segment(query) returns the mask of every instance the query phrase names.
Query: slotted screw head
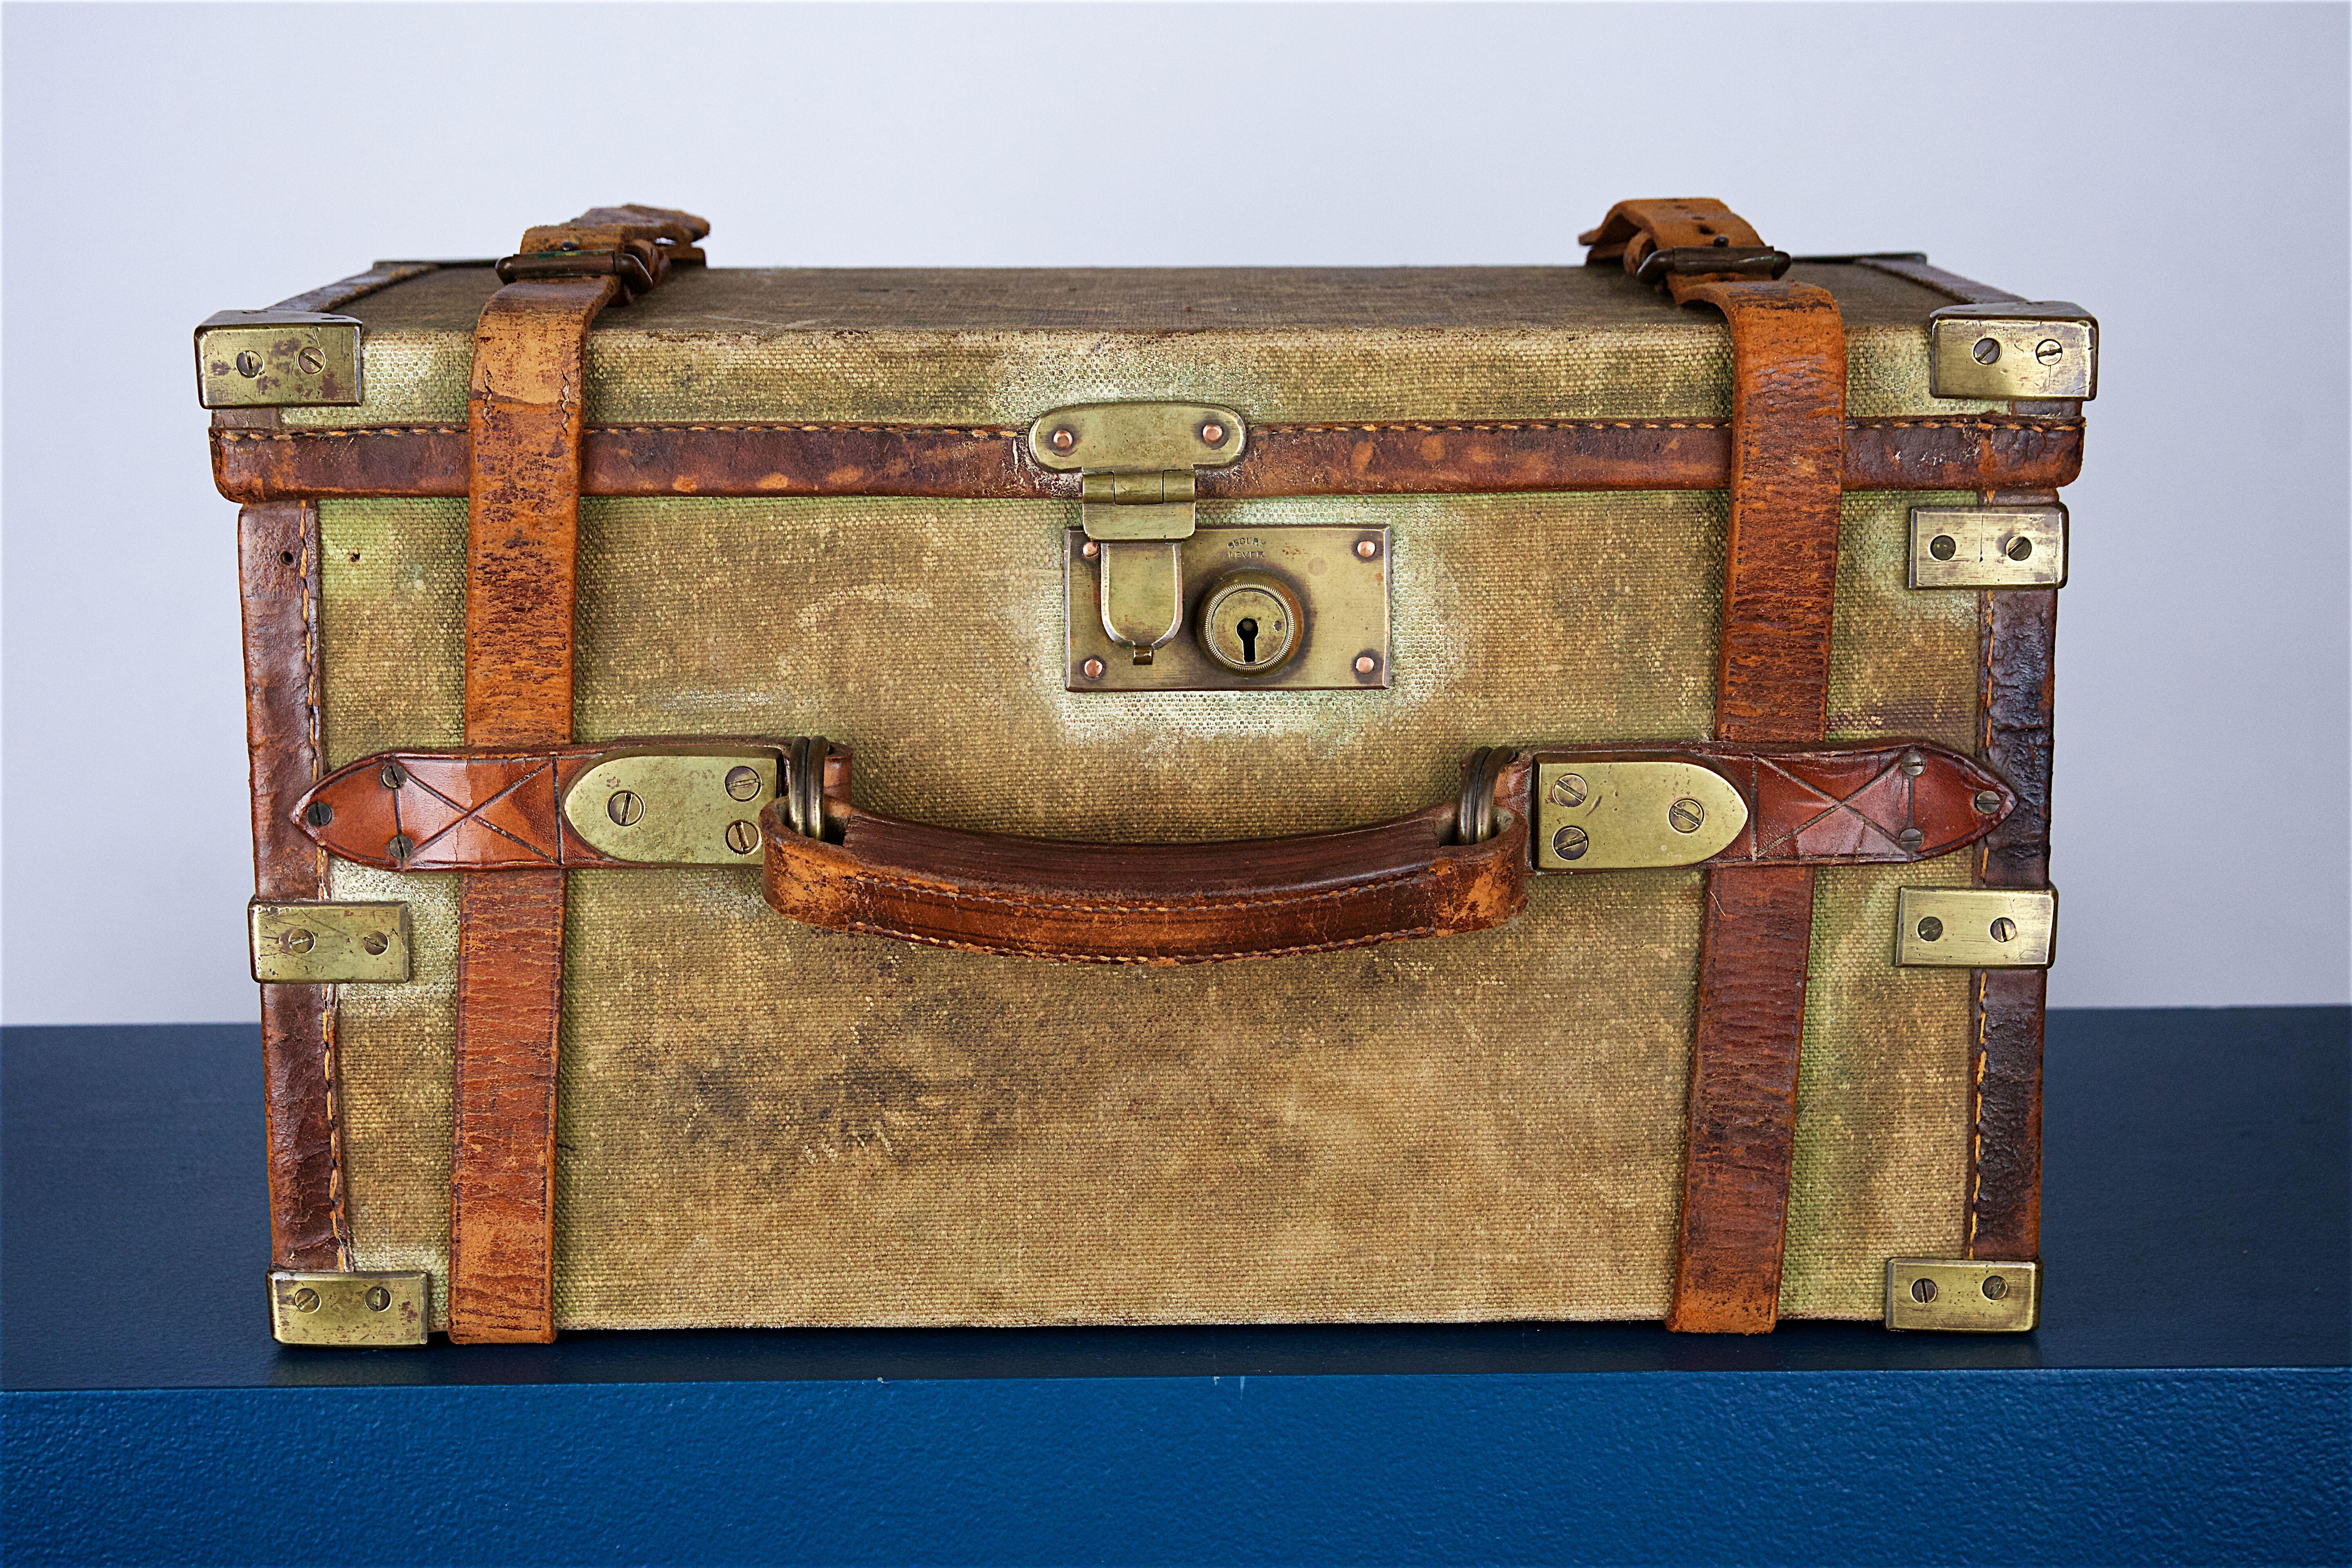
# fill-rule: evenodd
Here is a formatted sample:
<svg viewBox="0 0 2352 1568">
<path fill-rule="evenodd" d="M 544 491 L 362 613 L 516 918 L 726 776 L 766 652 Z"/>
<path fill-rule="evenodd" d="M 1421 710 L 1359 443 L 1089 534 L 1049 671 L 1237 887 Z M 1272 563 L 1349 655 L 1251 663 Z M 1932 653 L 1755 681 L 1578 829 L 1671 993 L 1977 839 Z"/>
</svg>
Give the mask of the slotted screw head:
<svg viewBox="0 0 2352 1568">
<path fill-rule="evenodd" d="M 315 375 L 324 369 L 324 358 L 315 347 L 303 347 L 297 356 L 298 365 L 304 374 Z"/>
<path fill-rule="evenodd" d="M 2037 344 L 2034 352 L 2036 360 L 2042 364 L 2047 366 L 2054 363 L 2063 357 L 2063 348 L 2056 340 L 2045 339 Z"/>
<path fill-rule="evenodd" d="M 1942 921 L 1936 916 L 1926 916 L 1917 922 L 1916 931 L 1921 941 L 1931 942 L 1940 940 L 1944 931 Z"/>
<path fill-rule="evenodd" d="M 1908 777 L 1918 777 L 1925 770 L 1925 758 L 1915 750 L 1906 752 L 1901 760 L 1900 765 L 1902 773 Z"/>
<path fill-rule="evenodd" d="M 322 827 L 330 825 L 333 817 L 332 806 L 324 801 L 314 801 L 304 809 L 304 819 L 310 826 Z"/>
<path fill-rule="evenodd" d="M 369 931 L 362 938 L 362 946 L 370 955 L 382 955 L 390 946 L 390 939 L 386 933 L 380 931 Z"/>
<path fill-rule="evenodd" d="M 292 1294 L 291 1300 L 297 1310 L 305 1312 L 316 1311 L 320 1304 L 320 1298 L 314 1289 L 305 1286 L 297 1289 Z"/>
<path fill-rule="evenodd" d="M 236 357 L 235 365 L 239 374 L 248 378 L 257 377 L 263 368 L 262 357 L 254 351 L 241 351 Z"/>
<path fill-rule="evenodd" d="M 756 769 L 747 765 L 732 768 L 726 776 L 725 790 L 730 797 L 739 801 L 750 801 L 757 795 L 761 787 L 760 775 Z"/>
<path fill-rule="evenodd" d="M 1914 826 L 1904 829 L 1897 835 L 1897 842 L 1906 851 L 1916 853 L 1924 843 L 1924 832 Z"/>
<path fill-rule="evenodd" d="M 2004 552 L 2008 559 L 2016 562 L 2022 562 L 2030 558 L 2033 552 L 2033 542 L 2030 537 L 2021 535 L 2010 542 Z"/>
<path fill-rule="evenodd" d="M 1979 364 L 1990 366 L 1999 361 L 2001 351 L 2000 342 L 1992 337 L 1985 337 L 1979 340 L 1972 347 L 1972 356 Z"/>
<path fill-rule="evenodd" d="M 399 789 L 406 783 L 407 775 L 400 764 L 395 762 L 387 762 L 379 773 L 380 782 L 387 789 Z"/>
<path fill-rule="evenodd" d="M 761 840 L 759 829 L 754 824 L 744 820 L 738 820 L 730 824 L 725 834 L 725 840 L 730 849 L 740 855 L 748 855 L 760 847 Z"/>
<path fill-rule="evenodd" d="M 640 796 L 628 790 L 618 790 L 608 798 L 607 815 L 614 824 L 625 827 L 632 826 L 641 820 L 644 814 L 644 804 Z"/>
<path fill-rule="evenodd" d="M 1988 789 L 1977 793 L 1973 799 L 1974 807 L 1980 814 L 1990 815 L 2000 810 L 2001 804 L 2001 797 L 1999 792 Z"/>
<path fill-rule="evenodd" d="M 287 933 L 284 939 L 284 944 L 288 951 L 299 954 L 305 954 L 313 949 L 316 941 L 314 933 L 308 930 L 298 928 Z"/>
<path fill-rule="evenodd" d="M 1908 1291 L 1915 1301 L 1923 1304 L 1933 1302 L 1938 1294 L 1935 1280 L 1923 1277 L 1914 1280 Z"/>
<path fill-rule="evenodd" d="M 380 1285 L 369 1288 L 362 1300 L 371 1310 L 381 1312 L 388 1310 L 391 1303 L 391 1293 L 383 1287 Z"/>
<path fill-rule="evenodd" d="M 386 843 L 386 856 L 398 867 L 404 867 L 415 847 L 414 843 L 406 835 L 395 835 Z"/>
<path fill-rule="evenodd" d="M 1950 534 L 1937 534 L 1932 538 L 1929 543 L 1929 553 L 1938 561 L 1950 561 L 1957 552 L 1957 540 Z"/>
<path fill-rule="evenodd" d="M 1580 774 L 1570 773 L 1562 774 L 1553 780 L 1548 791 L 1548 798 L 1551 803 L 1570 807 L 1582 805 L 1589 796 L 1589 787 L 1586 780 Z"/>
<path fill-rule="evenodd" d="M 1571 825 L 1560 828 L 1555 835 L 1552 841 L 1555 852 L 1561 859 L 1572 861 L 1580 858 L 1589 850 L 1589 837 L 1584 829 Z"/>
<path fill-rule="evenodd" d="M 2008 1293 L 2008 1286 L 2004 1278 L 1999 1275 L 1990 1275 L 1984 1279 L 1980 1288 L 1982 1293 L 1989 1300 L 2003 1300 Z"/>
<path fill-rule="evenodd" d="M 1989 934 L 1997 942 L 2006 942 L 2014 939 L 2018 928 L 2013 921 L 2005 916 L 1993 921 L 1989 929 Z"/>
<path fill-rule="evenodd" d="M 1694 798 L 1685 797 L 1675 800 L 1669 808 L 1668 816 L 1670 825 L 1675 831 L 1685 834 L 1694 833 L 1705 823 L 1706 813 L 1703 804 Z"/>
</svg>

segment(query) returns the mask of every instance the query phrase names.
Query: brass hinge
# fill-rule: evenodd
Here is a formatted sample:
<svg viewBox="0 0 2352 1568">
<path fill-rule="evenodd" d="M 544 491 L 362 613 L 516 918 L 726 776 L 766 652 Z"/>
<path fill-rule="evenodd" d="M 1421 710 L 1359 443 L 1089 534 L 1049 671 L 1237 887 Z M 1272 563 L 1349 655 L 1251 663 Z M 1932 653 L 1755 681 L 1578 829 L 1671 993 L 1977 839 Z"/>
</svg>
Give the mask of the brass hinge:
<svg viewBox="0 0 2352 1568">
<path fill-rule="evenodd" d="M 1138 664 L 1150 664 L 1155 650 L 1173 639 L 1183 626 L 1184 603 L 1179 544 L 1195 532 L 1196 469 L 1226 467 L 1240 458 L 1246 442 L 1246 426 L 1236 411 L 1223 406 L 1177 403 L 1120 403 L 1076 405 L 1049 412 L 1034 422 L 1027 438 L 1031 454 L 1045 468 L 1081 472 L 1082 526 L 1098 558 L 1098 611 L 1105 633 Z"/>
<path fill-rule="evenodd" d="M 207 409 L 359 405 L 362 401 L 362 324 L 355 319 L 338 315 L 267 310 L 221 311 L 195 328 L 194 342 L 200 405 Z"/>
<path fill-rule="evenodd" d="M 248 906 L 251 973 L 257 983 L 404 983 L 410 976 L 412 942 L 406 904 L 392 902 L 271 902 L 255 899 Z"/>
<path fill-rule="evenodd" d="M 2095 396 L 2097 322 L 2079 306 L 2066 302 L 2021 302 L 1994 304 L 1958 304 L 1937 310 L 1929 315 L 1931 396 L 2002 401 L 2089 400 Z"/>
<path fill-rule="evenodd" d="M 2057 896 L 2054 890 L 1929 888 L 1899 889 L 1895 963 L 1900 966 L 1994 968 L 2046 967 L 2052 963 Z"/>
<path fill-rule="evenodd" d="M 273 1338 L 289 1345 L 382 1348 L 424 1345 L 427 1338 L 429 1275 L 412 1271 L 323 1271 L 276 1270 L 268 1278 Z"/>
<path fill-rule="evenodd" d="M 1887 1260 L 1885 1323 L 1888 1330 L 1995 1332 L 2031 1331 L 2038 1323 L 2040 1267 L 2037 1263 L 1963 1259 L 1895 1258 Z"/>
<path fill-rule="evenodd" d="M 2004 589 L 2063 586 L 2066 574 L 2067 510 L 2061 505 L 2021 507 L 1916 507 L 1910 510 L 1909 586 L 1915 589 Z"/>
</svg>

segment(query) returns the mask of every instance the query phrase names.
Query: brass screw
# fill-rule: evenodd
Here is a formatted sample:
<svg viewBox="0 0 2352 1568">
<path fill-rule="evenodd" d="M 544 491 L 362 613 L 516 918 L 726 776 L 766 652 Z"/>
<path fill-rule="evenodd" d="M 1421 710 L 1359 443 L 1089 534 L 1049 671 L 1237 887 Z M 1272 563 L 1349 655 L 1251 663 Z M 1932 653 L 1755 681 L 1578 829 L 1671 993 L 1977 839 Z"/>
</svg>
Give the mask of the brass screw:
<svg viewBox="0 0 2352 1568">
<path fill-rule="evenodd" d="M 1931 942 L 1940 940 L 1944 928 L 1940 920 L 1933 915 L 1922 918 L 1917 923 L 1916 929 L 1917 934 L 1922 941 Z"/>
<path fill-rule="evenodd" d="M 739 766 L 730 770 L 725 779 L 726 793 L 736 801 L 750 801 L 760 792 L 761 781 L 757 769 L 748 766 Z"/>
<path fill-rule="evenodd" d="M 304 374 L 315 375 L 320 373 L 324 367 L 323 357 L 315 347 L 306 347 L 300 350 L 297 357 L 297 363 Z"/>
<path fill-rule="evenodd" d="M 1989 929 L 1989 933 L 1996 942 L 2006 942 L 2013 940 L 2017 932 L 2017 926 L 2013 921 L 2006 917 L 2000 917 L 1992 921 Z"/>
<path fill-rule="evenodd" d="M 2004 552 L 2008 559 L 2016 562 L 2023 562 L 2031 556 L 2033 551 L 2033 544 L 2031 537 L 2020 536 L 2011 541 L 2005 549 Z"/>
<path fill-rule="evenodd" d="M 305 1286 L 297 1289 L 292 1294 L 291 1300 L 298 1310 L 305 1312 L 314 1311 L 320 1307 L 320 1298 L 314 1289 Z"/>
<path fill-rule="evenodd" d="M 2036 360 L 2044 366 L 2053 364 L 2063 356 L 2063 347 L 2054 339 L 2044 339 L 2037 344 L 2034 352 Z"/>
<path fill-rule="evenodd" d="M 298 928 L 287 933 L 283 942 L 288 951 L 299 954 L 308 953 L 315 944 L 315 934 L 309 930 Z"/>
<path fill-rule="evenodd" d="M 1068 426 L 1061 426 L 1055 429 L 1049 436 L 1049 445 L 1057 452 L 1066 453 L 1073 449 L 1077 440 L 1076 433 Z"/>
<path fill-rule="evenodd" d="M 725 834 L 725 840 L 730 849 L 740 855 L 749 854 L 759 847 L 761 840 L 759 830 L 754 824 L 744 820 L 738 820 L 730 824 Z"/>
<path fill-rule="evenodd" d="M 406 781 L 407 775 L 398 763 L 387 762 L 380 772 L 379 778 L 383 787 L 395 790 L 401 788 Z"/>
<path fill-rule="evenodd" d="M 1213 420 L 1202 425 L 1200 429 L 1199 436 L 1205 445 L 1213 447 L 1221 446 L 1226 438 L 1227 431 L 1222 424 Z"/>
<path fill-rule="evenodd" d="M 1926 765 L 1923 756 L 1916 749 L 1905 752 L 1900 763 L 1901 771 L 1906 776 L 1916 778 L 1923 773 Z"/>
<path fill-rule="evenodd" d="M 1548 797 L 1551 803 L 1570 807 L 1582 805 L 1589 795 L 1589 787 L 1585 779 L 1580 774 L 1570 773 L 1559 776 L 1551 784 L 1548 792 Z"/>
<path fill-rule="evenodd" d="M 644 814 L 644 804 L 639 796 L 628 790 L 618 790 L 608 798 L 607 815 L 614 824 L 625 827 L 633 826 L 641 819 Z"/>
<path fill-rule="evenodd" d="M 405 835 L 395 834 L 386 844 L 386 856 L 398 867 L 404 867 L 415 847 L 414 842 Z"/>
<path fill-rule="evenodd" d="M 370 955 L 382 955 L 389 947 L 389 938 L 386 933 L 379 931 L 370 931 L 363 936 L 362 942 L 363 948 Z"/>
<path fill-rule="evenodd" d="M 236 357 L 235 365 L 239 374 L 248 378 L 257 378 L 264 367 L 261 356 L 253 351 L 247 350 L 239 353 Z"/>
<path fill-rule="evenodd" d="M 1957 542 L 1953 536 L 1947 534 L 1938 534 L 1930 539 L 1929 552 L 1936 560 L 1948 561 L 1953 558 L 1957 551 Z"/>
<path fill-rule="evenodd" d="M 366 1292 L 363 1299 L 370 1310 L 380 1312 L 387 1310 L 391 1303 L 391 1293 L 381 1285 L 370 1288 Z"/>
<path fill-rule="evenodd" d="M 1589 836 L 1583 828 L 1570 825 L 1560 828 L 1555 835 L 1552 841 L 1555 852 L 1561 859 L 1572 861 L 1583 858 L 1589 847 Z"/>
<path fill-rule="evenodd" d="M 314 827 L 322 827 L 331 824 L 333 816 L 332 807 L 325 801 L 314 801 L 304 809 L 304 820 Z"/>
<path fill-rule="evenodd" d="M 1360 676 L 1370 676 L 1377 670 L 1379 664 L 1377 658 L 1369 653 L 1359 655 L 1353 663 L 1354 671 Z"/>
<path fill-rule="evenodd" d="M 1100 658 L 1089 658 L 1081 666 L 1082 674 L 1089 680 L 1100 679 L 1105 673 L 1106 666 Z"/>
<path fill-rule="evenodd" d="M 1937 1287 L 1932 1279 L 1923 1277 L 1913 1280 L 1909 1292 L 1915 1301 L 1925 1304 L 1934 1301 L 1937 1295 Z"/>
<path fill-rule="evenodd" d="M 1976 793 L 1973 801 L 1974 808 L 1980 814 L 1990 815 L 1998 811 L 2001 805 L 2001 797 L 1998 792 L 1990 789 Z"/>
<path fill-rule="evenodd" d="M 1920 848 L 1924 841 L 1924 832 L 1914 826 L 1906 828 L 1897 835 L 1897 841 L 1906 851 L 1915 853 Z"/>
<path fill-rule="evenodd" d="M 1675 831 L 1685 834 L 1696 832 L 1705 823 L 1706 812 L 1704 805 L 1694 798 L 1685 797 L 1674 802 L 1668 810 L 1669 822 Z"/>
<path fill-rule="evenodd" d="M 1368 561 L 1374 559 L 1379 553 L 1379 543 L 1370 538 L 1358 541 L 1355 546 L 1355 553 L 1361 559 Z"/>
<path fill-rule="evenodd" d="M 1099 557 L 1101 549 L 1098 542 L 1089 539 L 1081 545 L 1081 554 L 1085 559 L 1094 560 Z"/>
<path fill-rule="evenodd" d="M 1982 1294 L 1990 1300 L 2002 1300 L 2009 1292 L 2005 1278 L 1992 1274 L 1985 1279 L 1980 1287 Z"/>
<path fill-rule="evenodd" d="M 1972 356 L 1979 364 L 1989 366 L 1996 363 L 2000 356 L 2001 350 L 2000 342 L 1994 337 L 1980 338 L 1973 346 Z"/>
</svg>

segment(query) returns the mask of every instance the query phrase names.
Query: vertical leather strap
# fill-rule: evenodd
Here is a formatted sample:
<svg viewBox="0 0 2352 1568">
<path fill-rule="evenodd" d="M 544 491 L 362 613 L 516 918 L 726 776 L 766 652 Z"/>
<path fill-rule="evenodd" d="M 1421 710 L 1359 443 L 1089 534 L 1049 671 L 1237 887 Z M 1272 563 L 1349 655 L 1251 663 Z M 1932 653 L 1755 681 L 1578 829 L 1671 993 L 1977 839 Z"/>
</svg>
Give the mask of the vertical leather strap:
<svg viewBox="0 0 2352 1568">
<path fill-rule="evenodd" d="M 1790 263 L 1718 201 L 1697 198 L 1621 203 L 1585 239 L 1589 264 L 1619 263 L 1637 276 L 1660 279 L 1678 302 L 1710 304 L 1725 313 L 1733 339 L 1733 464 L 1715 735 L 1721 740 L 1754 743 L 1819 742 L 1824 733 L 1843 480 L 1845 353 L 1842 320 L 1826 290 L 1778 279 Z M 1813 895 L 1810 867 L 1727 867 L 1707 872 L 1683 1194 L 1669 1328 L 1681 1331 L 1764 1332 L 1776 1325 L 1791 1160 Z"/>
<path fill-rule="evenodd" d="M 239 516 L 239 566 L 246 661 L 257 897 L 265 900 L 310 900 L 327 897 L 326 856 L 297 826 L 290 813 L 321 773 L 318 728 L 318 511 L 310 503 L 291 501 L 245 507 Z M 332 990 L 324 984 L 272 983 L 260 986 L 273 1268 L 331 1270 L 351 1268 L 351 1237 L 341 1176 Z"/>
<path fill-rule="evenodd" d="M 498 264 L 505 283 L 478 321 L 470 392 L 465 735 L 470 746 L 561 744 L 571 740 L 579 489 L 587 331 L 606 304 L 657 286 L 674 265 L 698 261 L 707 222 L 682 213 L 633 206 L 593 210 L 568 224 L 527 230 L 520 253 Z M 544 1342 L 554 1338 L 553 1219 L 565 872 L 526 868 L 461 875 L 448 1329 L 456 1342 Z"/>
</svg>

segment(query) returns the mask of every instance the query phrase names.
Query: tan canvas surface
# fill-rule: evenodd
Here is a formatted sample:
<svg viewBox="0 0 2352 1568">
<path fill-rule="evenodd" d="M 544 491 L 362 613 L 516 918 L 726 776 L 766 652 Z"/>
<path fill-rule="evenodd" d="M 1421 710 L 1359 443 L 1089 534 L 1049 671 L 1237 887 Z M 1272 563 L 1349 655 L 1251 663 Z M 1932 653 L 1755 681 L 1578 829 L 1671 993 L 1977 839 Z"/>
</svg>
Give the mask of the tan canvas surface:
<svg viewBox="0 0 2352 1568">
<path fill-rule="evenodd" d="M 559 1202 L 558 1318 L 570 1327 L 740 1323 L 1644 1317 L 1667 1301 L 1698 921 L 1696 872 L 1541 879 L 1528 913 L 1503 931 L 1348 953 L 1174 972 L 1047 965 L 807 931 L 768 912 L 748 871 L 575 872 L 567 963 Z M 578 730 L 583 739 L 660 732 L 824 733 L 856 746 L 861 803 L 950 825 L 1072 837 L 1167 838 L 1297 832 L 1375 819 L 1444 797 L 1472 745 L 1696 738 L 1708 727 L 1724 519 L 1719 493 L 1261 501 L 1203 509 L 1204 523 L 1368 522 L 1394 530 L 1395 687 L 1389 692 L 1118 699 L 1062 691 L 1060 540 L 1076 508 L 1042 501 L 594 500 L 583 507 Z M 1954 860 L 1926 868 L 1825 870 L 1821 879 L 1783 1310 L 1796 1315 L 1874 1316 L 1884 1257 L 1957 1247 L 1964 1183 L 1968 1006 L 1962 979 L 1887 963 L 1893 889 L 1967 872 Z M 344 1113 L 362 1265 L 445 1268 L 455 899 L 448 879 L 336 868 L 335 896 L 405 898 L 418 933 L 418 979 L 343 991 Z M 393 745 L 457 742 L 462 502 L 332 502 L 322 509 L 327 745 L 335 764 Z M 1848 498 L 1831 712 L 1836 734 L 1906 733 L 1971 750 L 1978 692 L 1976 597 L 1902 589 L 1905 510 L 1916 497 Z"/>
<path fill-rule="evenodd" d="M 1256 421 L 1423 418 L 1724 417 L 1729 414 L 1729 335 L 1715 311 L 1678 308 L 1615 269 L 1570 267 L 1332 269 L 685 269 L 640 302 L 604 312 L 591 335 L 588 417 L 593 422 L 780 419 L 1022 425 L 1055 406 L 1091 400 L 1181 398 L 1225 403 Z M 287 410 L 289 425 L 463 422 L 474 320 L 496 282 L 487 268 L 433 273 L 349 306 L 368 326 L 364 407 Z M 1962 412 L 1991 405 L 1928 397 L 1925 318 L 1948 299 L 1867 267 L 1799 267 L 1790 276 L 1832 289 L 1848 329 L 1850 413 L 1859 417 Z"/>
</svg>

